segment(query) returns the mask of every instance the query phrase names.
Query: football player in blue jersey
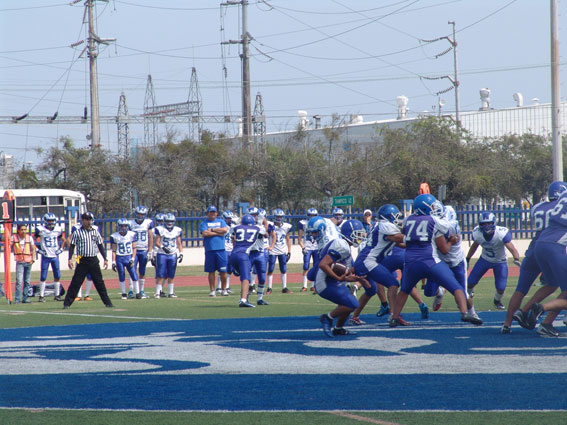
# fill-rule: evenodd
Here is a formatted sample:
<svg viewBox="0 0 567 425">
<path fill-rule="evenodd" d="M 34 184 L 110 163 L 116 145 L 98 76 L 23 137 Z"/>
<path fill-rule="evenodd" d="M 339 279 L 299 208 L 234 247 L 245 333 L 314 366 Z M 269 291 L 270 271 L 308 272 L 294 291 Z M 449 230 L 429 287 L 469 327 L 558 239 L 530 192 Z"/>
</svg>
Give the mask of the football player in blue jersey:
<svg viewBox="0 0 567 425">
<path fill-rule="evenodd" d="M 505 322 L 501 330 L 502 334 L 509 334 L 511 330 L 512 319 L 516 320 L 525 328 L 528 318 L 529 310 L 534 303 L 540 303 L 545 298 L 555 292 L 559 284 L 559 281 L 545 281 L 545 285 L 538 289 L 528 302 L 520 309 L 521 302 L 528 292 L 535 279 L 541 274 L 541 268 L 536 260 L 535 251 L 535 245 L 541 234 L 549 225 L 550 218 L 562 194 L 567 192 L 567 183 L 559 181 L 555 181 L 548 186 L 548 201 L 541 202 L 533 206 L 530 213 L 536 232 L 526 252 L 520 268 L 520 273 L 516 289 L 510 300 Z M 558 337 L 562 335 L 554 328 L 553 323 L 559 312 L 551 310 L 536 331 L 543 337 Z"/>
<path fill-rule="evenodd" d="M 401 286 L 393 308 L 393 313 L 389 323 L 390 327 L 398 326 L 401 312 L 408 296 L 420 279 L 427 278 L 432 279 L 453 294 L 461 314 L 461 320 L 475 324 L 483 323 L 467 312 L 466 297 L 463 290 L 451 271 L 448 265 L 439 258 L 438 251 L 446 255 L 449 251 L 451 246 L 458 241 L 458 237 L 451 237 L 448 242 L 444 235 L 448 232 L 447 224 L 437 217 L 431 215 L 433 205 L 437 198 L 429 194 L 422 194 L 415 198 L 413 204 L 413 214 L 405 219 L 402 230 L 406 247 Z"/>
<path fill-rule="evenodd" d="M 118 273 L 121 292 L 123 301 L 127 299 L 125 280 L 125 269 L 127 270 L 132 281 L 136 299 L 142 299 L 139 289 L 138 276 L 134 266 L 136 255 L 137 233 L 133 231 L 129 230 L 130 222 L 126 218 L 122 218 L 117 221 L 117 232 L 113 233 L 110 238 L 112 253 L 112 270 Z"/>
<path fill-rule="evenodd" d="M 278 261 L 282 284 L 282 293 L 292 293 L 287 287 L 287 262 L 289 261 L 291 254 L 291 244 L 290 235 L 292 224 L 284 222 L 284 211 L 281 209 L 276 209 L 274 212 L 273 238 L 270 238 L 270 244 L 268 248 L 269 255 L 268 260 L 267 280 L 268 280 L 268 293 L 271 293 L 276 260 Z"/>
<path fill-rule="evenodd" d="M 62 251 L 62 246 L 63 228 L 57 224 L 57 218 L 54 213 L 49 212 L 44 215 L 42 225 L 37 226 L 34 236 L 39 246 L 38 252 L 41 256 L 40 293 L 39 298 L 39 302 L 45 302 L 45 287 L 49 268 L 51 265 L 54 279 L 54 301 L 64 301 L 60 296 L 60 280 L 61 274 L 60 270 L 59 255 Z"/>
<path fill-rule="evenodd" d="M 341 238 L 329 241 L 320 252 L 321 259 L 318 265 L 315 278 L 315 288 L 318 295 L 337 305 L 330 313 L 320 315 L 320 320 L 323 330 L 328 337 L 351 334 L 344 326 L 349 316 L 359 305 L 358 301 L 345 286 L 343 282 L 360 282 L 364 288 L 370 289 L 371 285 L 364 277 L 353 274 L 351 268 L 347 269 L 346 273 L 340 276 L 335 273 L 332 267 L 334 263 L 340 263 L 348 267 L 352 265 L 350 246 L 358 247 L 365 239 L 365 232 L 361 222 L 357 220 L 346 220 L 341 227 Z M 320 239 L 320 234 L 323 229 L 312 231 L 312 235 L 315 240 Z M 333 323 L 336 318 L 336 323 L 333 328 Z"/>
<path fill-rule="evenodd" d="M 240 276 L 241 286 L 241 295 L 239 307 L 256 307 L 248 301 L 251 268 L 250 253 L 252 248 L 255 244 L 261 231 L 263 227 L 257 225 L 253 215 L 247 214 L 242 217 L 240 225 L 235 226 L 232 233 L 233 243 L 233 248 L 230 260 L 234 274 Z M 263 298 L 262 294 L 258 293 L 257 305 L 269 305 Z"/>
<path fill-rule="evenodd" d="M 298 223 L 298 242 L 302 251 L 303 257 L 302 287 L 301 291 L 303 292 L 307 291 L 307 286 L 308 282 L 307 275 L 312 257 L 314 265 L 318 261 L 317 252 L 317 243 L 312 238 L 310 234 L 306 231 L 309 220 L 318 215 L 318 211 L 314 208 L 309 208 L 307 211 L 307 219 L 300 220 Z M 311 289 L 313 289 L 313 282 L 311 285 Z"/>
<path fill-rule="evenodd" d="M 149 259 L 151 261 L 153 254 L 154 224 L 152 220 L 147 218 L 148 208 L 140 204 L 135 210 L 135 218 L 130 221 L 130 229 L 137 234 L 136 253 L 136 257 L 134 261 L 134 269 L 138 271 L 139 283 L 139 291 L 141 295 L 141 298 L 148 298 L 144 290 L 145 284 L 146 267 Z M 130 279 L 130 290 L 128 294 L 128 298 L 133 298 L 133 281 Z"/>
<path fill-rule="evenodd" d="M 468 265 L 478 246 L 482 246 L 482 252 L 480 257 L 475 264 L 468 277 L 468 288 L 470 295 L 483 276 L 488 270 L 492 269 L 494 274 L 496 290 L 493 303 L 497 309 L 504 309 L 506 308 L 501 301 L 507 285 L 508 269 L 505 248 L 512 254 L 514 262 L 517 266 L 521 265 L 519 254 L 512 241 L 512 235 L 508 228 L 501 226 L 496 226 L 495 221 L 495 215 L 490 212 L 482 212 L 479 217 L 479 225 L 472 230 L 473 243 L 469 249 L 466 259 Z"/>
</svg>

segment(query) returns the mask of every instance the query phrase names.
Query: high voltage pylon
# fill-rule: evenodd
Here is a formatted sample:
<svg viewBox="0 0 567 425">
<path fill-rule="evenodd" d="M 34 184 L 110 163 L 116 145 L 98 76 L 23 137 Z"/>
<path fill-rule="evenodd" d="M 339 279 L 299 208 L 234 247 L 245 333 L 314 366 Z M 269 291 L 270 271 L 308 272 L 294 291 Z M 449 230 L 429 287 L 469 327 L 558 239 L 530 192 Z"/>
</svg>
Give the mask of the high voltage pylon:
<svg viewBox="0 0 567 425">
<path fill-rule="evenodd" d="M 127 158 L 129 156 L 130 152 L 129 125 L 129 116 L 127 103 L 125 94 L 122 92 L 120 97 L 117 118 L 118 146 L 118 155 L 123 158 Z"/>
<path fill-rule="evenodd" d="M 156 116 L 151 114 L 156 105 L 156 102 L 154 88 L 151 75 L 148 75 L 144 103 L 144 147 L 154 147 L 157 143 L 157 127 L 158 121 Z"/>
<path fill-rule="evenodd" d="M 197 142 L 201 140 L 202 132 L 202 123 L 201 119 L 202 113 L 202 103 L 200 90 L 197 75 L 196 68 L 192 67 L 188 101 L 191 118 L 189 125 L 189 134 L 193 141 Z"/>
</svg>

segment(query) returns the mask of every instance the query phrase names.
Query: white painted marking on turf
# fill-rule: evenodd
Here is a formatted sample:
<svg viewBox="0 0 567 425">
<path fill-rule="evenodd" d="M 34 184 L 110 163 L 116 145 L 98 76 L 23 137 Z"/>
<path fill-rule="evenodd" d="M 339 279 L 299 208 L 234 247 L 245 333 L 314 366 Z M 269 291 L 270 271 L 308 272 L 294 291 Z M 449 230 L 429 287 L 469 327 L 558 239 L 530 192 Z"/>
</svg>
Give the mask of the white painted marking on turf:
<svg viewBox="0 0 567 425">
<path fill-rule="evenodd" d="M 87 317 L 113 318 L 120 319 L 148 320 L 170 321 L 179 321 L 192 320 L 194 319 L 171 318 L 162 318 L 149 317 L 133 316 L 120 316 L 99 314 L 79 313 L 72 313 L 67 311 L 63 312 L 57 312 L 35 311 L 12 311 L 0 310 L 0 313 L 11 314 L 11 313 L 26 314 L 54 315 L 68 316 Z"/>
<path fill-rule="evenodd" d="M 342 411 L 343 412 L 329 412 L 332 414 L 338 416 L 343 417 L 361 422 L 365 422 L 370 423 L 381 425 L 402 425 L 397 423 L 379 420 L 380 419 L 371 418 L 363 416 L 353 414 Z"/>
</svg>

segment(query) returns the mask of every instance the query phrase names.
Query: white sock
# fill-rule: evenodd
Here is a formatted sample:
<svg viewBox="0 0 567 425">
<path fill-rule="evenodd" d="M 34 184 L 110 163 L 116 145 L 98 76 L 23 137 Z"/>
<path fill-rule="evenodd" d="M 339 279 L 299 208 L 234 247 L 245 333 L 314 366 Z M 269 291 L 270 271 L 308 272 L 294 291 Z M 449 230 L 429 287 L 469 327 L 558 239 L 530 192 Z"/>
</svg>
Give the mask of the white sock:
<svg viewBox="0 0 567 425">
<path fill-rule="evenodd" d="M 54 296 L 59 296 L 60 290 L 60 281 L 56 281 L 55 283 L 54 281 Z"/>
<path fill-rule="evenodd" d="M 129 290 L 133 292 L 134 292 L 133 289 L 133 282 L 132 278 L 129 278 Z"/>
<path fill-rule="evenodd" d="M 504 295 L 499 293 L 497 292 L 496 291 L 494 299 L 497 301 L 501 301 L 501 300 L 503 296 Z"/>
<path fill-rule="evenodd" d="M 144 291 L 145 279 L 139 279 L 139 286 L 140 292 L 143 292 Z"/>
<path fill-rule="evenodd" d="M 444 291 L 442 287 L 439 287 L 437 292 L 437 296 L 441 297 L 444 296 Z"/>
<path fill-rule="evenodd" d="M 169 290 L 169 294 L 171 295 L 174 294 L 174 283 L 172 282 L 170 283 L 168 283 Z"/>
<path fill-rule="evenodd" d="M 134 294 L 138 294 L 140 291 L 139 286 L 139 282 L 137 281 L 133 281 Z"/>
<path fill-rule="evenodd" d="M 45 281 L 41 281 L 43 282 L 40 282 L 40 297 L 44 297 L 45 289 L 46 282 Z"/>
<path fill-rule="evenodd" d="M 474 315 L 476 314 L 474 306 L 470 308 L 469 307 L 468 312 L 469 314 Z"/>
<path fill-rule="evenodd" d="M 82 298 L 82 287 L 80 287 L 76 297 L 78 298 Z"/>
<path fill-rule="evenodd" d="M 245 298 L 241 298 L 240 301 L 242 303 L 246 302 L 247 300 Z"/>
<path fill-rule="evenodd" d="M 162 290 L 162 286 L 161 284 L 157 284 L 156 282 L 156 294 L 160 294 L 160 293 Z"/>
<path fill-rule="evenodd" d="M 307 286 L 307 281 L 308 283 L 307 277 L 305 274 L 303 277 L 302 284 L 305 289 Z"/>
<path fill-rule="evenodd" d="M 221 290 L 222 287 L 220 275 L 218 275 L 217 278 L 217 284 L 216 288 L 217 290 Z"/>
<path fill-rule="evenodd" d="M 230 279 L 231 275 L 227 274 L 226 283 L 226 289 L 228 290 L 230 287 Z"/>
<path fill-rule="evenodd" d="M 272 287 L 273 279 L 273 275 L 268 275 L 268 288 L 271 289 Z"/>
<path fill-rule="evenodd" d="M 250 285 L 255 285 L 256 279 L 256 274 L 252 273 L 251 272 L 251 276 Z"/>
<path fill-rule="evenodd" d="M 287 273 L 283 273 L 282 275 L 281 273 L 282 287 L 282 288 L 286 288 L 287 284 Z"/>
<path fill-rule="evenodd" d="M 125 281 L 120 281 L 120 285 L 121 293 L 124 294 L 126 293 L 126 290 Z"/>
<path fill-rule="evenodd" d="M 93 282 L 93 281 L 89 279 L 86 280 L 85 291 L 85 298 L 87 295 L 88 297 L 92 288 Z"/>
</svg>

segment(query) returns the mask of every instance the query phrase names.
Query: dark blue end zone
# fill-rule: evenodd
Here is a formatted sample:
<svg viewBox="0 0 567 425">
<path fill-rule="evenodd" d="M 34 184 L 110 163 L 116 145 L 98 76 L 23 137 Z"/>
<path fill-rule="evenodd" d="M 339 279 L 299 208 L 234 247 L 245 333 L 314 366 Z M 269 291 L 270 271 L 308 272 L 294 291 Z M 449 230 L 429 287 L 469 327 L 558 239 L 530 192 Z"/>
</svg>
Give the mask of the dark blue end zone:
<svg viewBox="0 0 567 425">
<path fill-rule="evenodd" d="M 441 313 L 424 322 L 409 313 L 407 319 L 416 321 L 412 328 L 389 329 L 383 320 L 371 316 L 363 317 L 369 324 L 357 329 L 357 336 L 332 340 L 323 335 L 316 317 L 184 321 L 66 326 L 0 330 L 0 360 L 4 366 L 0 374 L 0 407 L 19 408 L 62 408 L 168 410 L 506 410 L 564 410 L 567 406 L 563 394 L 567 380 L 566 359 L 567 339 L 544 339 L 531 332 L 515 327 L 511 335 L 501 335 L 498 328 L 504 317 L 502 312 L 481 314 L 486 326 L 461 325 L 455 313 Z M 453 368 L 451 360 L 455 358 L 459 360 Z"/>
</svg>

